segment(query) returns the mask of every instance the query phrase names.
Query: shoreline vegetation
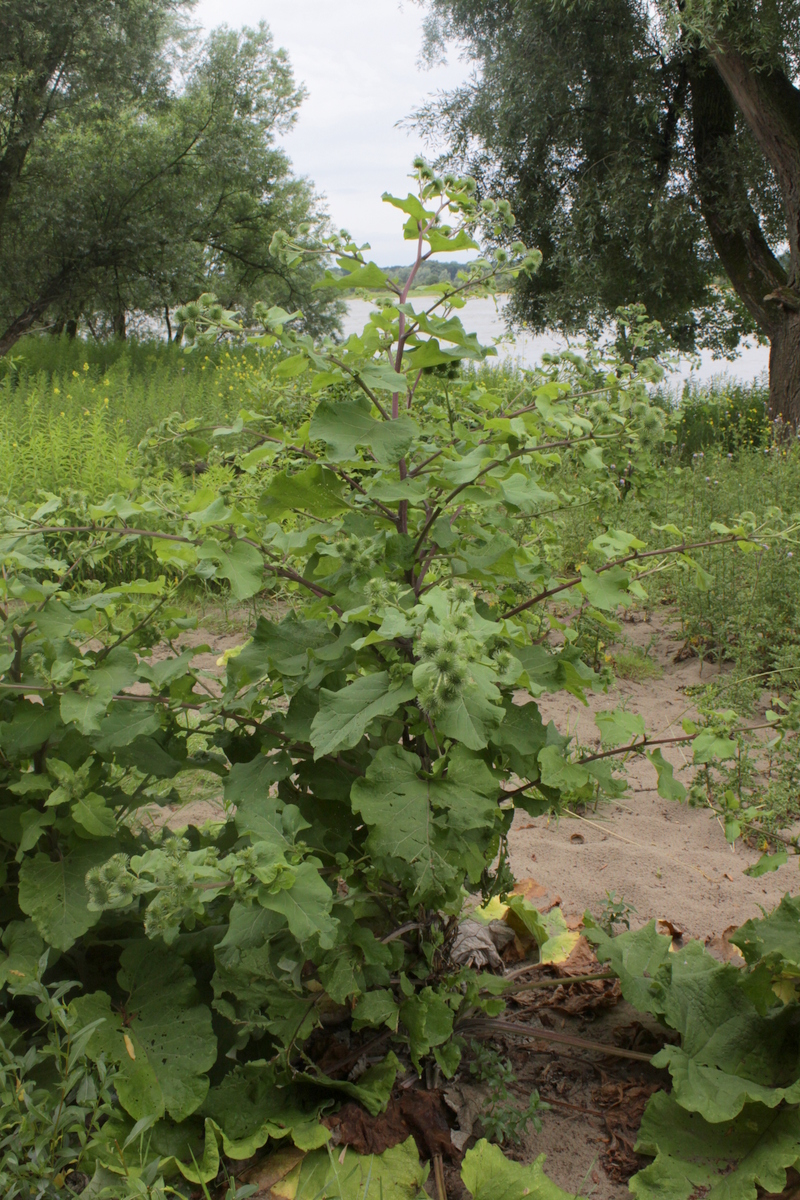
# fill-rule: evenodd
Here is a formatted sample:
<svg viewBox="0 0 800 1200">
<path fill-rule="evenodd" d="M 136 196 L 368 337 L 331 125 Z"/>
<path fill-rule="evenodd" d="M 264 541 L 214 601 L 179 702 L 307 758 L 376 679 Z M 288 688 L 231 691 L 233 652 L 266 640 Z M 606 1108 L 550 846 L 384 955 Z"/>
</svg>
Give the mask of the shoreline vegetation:
<svg viewBox="0 0 800 1200">
<path fill-rule="evenodd" d="M 430 262 L 422 264 L 415 275 L 414 284 L 408 296 L 437 295 L 442 284 L 457 284 L 460 274 L 468 269 L 469 263 L 460 261 L 447 263 Z M 393 299 L 391 292 L 377 289 L 352 288 L 339 290 L 339 294 L 344 297 L 352 296 L 368 298 L 372 300 Z M 380 268 L 391 281 L 403 287 L 408 281 L 412 268 L 408 265 L 393 265 Z M 507 295 L 512 291 L 513 280 L 510 272 L 500 272 L 494 281 L 493 293 L 497 295 Z M 346 273 L 340 268 L 331 269 L 331 274 L 342 278 Z"/>
</svg>

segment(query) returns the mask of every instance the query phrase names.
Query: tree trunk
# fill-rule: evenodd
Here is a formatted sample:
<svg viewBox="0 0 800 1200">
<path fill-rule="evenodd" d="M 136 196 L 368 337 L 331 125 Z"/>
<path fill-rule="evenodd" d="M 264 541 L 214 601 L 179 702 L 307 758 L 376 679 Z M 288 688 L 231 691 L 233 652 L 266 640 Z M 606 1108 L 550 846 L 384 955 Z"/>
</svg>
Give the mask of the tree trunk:
<svg viewBox="0 0 800 1200">
<path fill-rule="evenodd" d="M 762 297 L 769 316 L 767 332 L 770 339 L 770 409 L 773 417 L 779 417 L 794 429 L 800 428 L 800 91 L 780 69 L 761 68 L 720 41 L 713 56 L 714 65 L 732 100 L 736 105 L 773 172 L 781 193 L 791 263 L 789 273 Z"/>
<path fill-rule="evenodd" d="M 780 70 L 758 69 L 739 54 L 721 45 L 714 57 L 715 66 L 760 148 L 772 168 L 781 191 L 792 266 L 790 284 L 796 288 L 800 283 L 800 92 Z"/>
<path fill-rule="evenodd" d="M 29 332 L 41 317 L 50 303 L 50 299 L 41 297 L 26 308 L 18 317 L 13 320 L 0 337 L 0 357 L 4 356 L 16 343 L 19 339 Z"/>
<path fill-rule="evenodd" d="M 30 147 L 45 126 L 49 116 L 50 102 L 55 92 L 55 86 L 69 48 L 69 32 L 52 30 L 52 42 L 45 47 L 40 63 L 28 64 L 25 85 L 25 95 L 4 129 L 4 148 L 0 158 L 0 244 L 3 240 L 5 212 L 15 186 L 21 176 Z"/>
<path fill-rule="evenodd" d="M 766 297 L 787 284 L 787 277 L 782 265 L 771 251 L 749 199 L 746 181 L 739 171 L 737 162 L 735 108 L 728 90 L 707 59 L 696 55 L 690 65 L 692 135 L 697 182 L 702 214 L 718 257 L 737 293 L 761 331 L 770 338 L 778 309 Z"/>
<path fill-rule="evenodd" d="M 774 418 L 779 417 L 794 430 L 800 429 L 800 312 L 783 309 L 782 319 L 776 326 L 771 336 L 770 346 L 769 373 L 770 414 Z"/>
<path fill-rule="evenodd" d="M 697 55 L 690 66 L 692 130 L 697 182 L 703 216 L 716 252 L 732 284 L 760 330 L 770 341 L 770 413 L 796 429 L 800 423 L 800 307 L 796 301 L 791 281 L 770 248 L 749 199 L 746 182 L 738 170 L 734 100 L 721 75 L 705 60 Z"/>
<path fill-rule="evenodd" d="M 10 324 L 0 336 L 0 357 L 4 356 L 12 347 L 40 321 L 50 306 L 57 303 L 64 304 L 71 298 L 71 267 L 65 267 L 60 273 L 49 281 L 39 294 Z"/>
<path fill-rule="evenodd" d="M 126 313 L 125 309 L 120 307 L 114 312 L 113 319 L 113 329 L 114 337 L 124 341 L 127 335 L 126 326 Z"/>
</svg>

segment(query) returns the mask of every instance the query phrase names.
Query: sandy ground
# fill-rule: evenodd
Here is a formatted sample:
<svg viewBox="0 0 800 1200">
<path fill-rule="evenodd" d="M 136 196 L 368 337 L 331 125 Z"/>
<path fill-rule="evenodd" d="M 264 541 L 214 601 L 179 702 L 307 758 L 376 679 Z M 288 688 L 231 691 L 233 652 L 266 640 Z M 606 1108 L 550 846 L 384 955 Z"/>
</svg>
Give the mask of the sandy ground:
<svg viewBox="0 0 800 1200">
<path fill-rule="evenodd" d="M 798 891 L 798 862 L 793 858 L 779 871 L 754 879 L 742 874 L 761 854 L 738 843 L 734 849 L 726 842 L 722 825 L 708 810 L 661 799 L 656 792 L 656 771 L 643 756 L 627 763 L 630 792 L 619 802 L 599 806 L 596 812 L 533 820 L 520 811 L 515 819 L 511 839 L 511 867 L 518 878 L 533 877 L 547 890 L 542 905 L 553 904 L 559 896 L 566 915 L 601 912 L 610 891 L 636 908 L 630 924 L 634 927 L 664 916 L 692 936 L 705 940 L 720 936 L 728 928 L 760 914 L 759 907 L 773 908 L 787 891 Z M 622 681 L 610 691 L 587 694 L 588 706 L 566 694 L 540 700 L 543 720 L 552 719 L 562 732 L 575 732 L 582 744 L 600 745 L 593 713 L 623 705 L 642 716 L 648 733 L 659 737 L 680 734 L 682 718 L 695 714 L 686 687 L 712 681 L 717 669 L 692 658 L 676 664 L 673 660 L 678 646 L 665 622 L 639 620 L 624 625 L 626 642 L 644 648 L 655 634 L 659 637 L 651 656 L 663 666 L 663 677 L 642 684 Z M 685 749 L 668 745 L 661 750 L 675 768 L 675 777 L 687 784 L 692 772 Z"/>
</svg>

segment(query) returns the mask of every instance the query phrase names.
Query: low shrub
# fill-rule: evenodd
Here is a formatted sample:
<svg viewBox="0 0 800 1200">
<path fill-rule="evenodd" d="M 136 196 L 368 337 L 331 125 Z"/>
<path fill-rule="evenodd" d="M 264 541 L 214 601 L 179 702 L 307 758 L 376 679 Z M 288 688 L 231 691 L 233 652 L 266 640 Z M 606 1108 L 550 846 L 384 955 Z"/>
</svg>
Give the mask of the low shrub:
<svg viewBox="0 0 800 1200">
<path fill-rule="evenodd" d="M 290 1138 L 305 1156 L 299 1174 L 330 1171 L 321 1116 L 345 1096 L 378 1113 L 399 1074 L 434 1064 L 448 1078 L 459 1068 L 459 1034 L 475 1016 L 501 1010 L 503 983 L 453 961 L 451 949 L 467 897 L 488 901 L 511 888 L 506 839 L 516 806 L 535 814 L 622 788 L 606 753 L 574 756 L 569 739 L 541 721 L 536 696 L 565 689 L 578 697 L 601 682 L 570 643 L 553 653 L 538 641 L 544 604 L 555 594 L 608 614 L 639 593 L 636 540 L 617 530 L 596 539 L 579 573 L 565 578 L 516 537 L 518 524 L 548 502 L 549 476 L 571 459 L 604 487 L 603 452 L 628 452 L 652 429 L 645 362 L 638 373 L 613 359 L 567 355 L 527 381 L 527 393 L 510 404 L 468 378 L 450 405 L 436 386 L 418 392 L 422 369 L 487 356 L 453 311 L 469 278 L 441 298 L 446 312 L 412 310 L 403 291 L 342 349 L 295 334 L 281 310 L 266 312 L 264 342 L 283 351 L 270 379 L 308 378 L 308 394 L 321 393 L 310 420 L 292 432 L 258 409 L 242 408 L 228 425 L 202 429 L 195 420 L 153 433 L 143 454 L 171 440 L 205 459 L 219 446 L 244 490 L 118 491 L 79 519 L 57 499 L 7 515 L 0 548 L 0 840 L 6 977 L 31 982 L 47 953 L 46 985 L 78 981 L 69 1006 L 90 1061 L 113 1071 L 117 1104 L 87 1162 L 98 1190 L 115 1172 L 148 1167 L 136 1158 L 138 1133 L 146 1123 L 151 1157 L 183 1187 L 216 1179 L 222 1159 L 234 1164 Z M 179 640 L 194 623 L 178 604 L 180 586 L 193 579 L 226 588 L 241 603 L 280 583 L 288 610 L 280 621 L 260 614 L 251 638 L 226 654 L 216 675 L 201 670 Z M 472 247 L 469 231 L 479 212 L 470 180 L 437 181 L 421 163 L 419 195 L 392 201 L 419 230 L 419 252 Z M 201 828 L 167 829 L 163 812 L 195 771 L 219 779 L 218 816 Z M 78 577 L 81 566 L 136 544 L 149 546 L 141 578 L 101 585 Z M 340 282 L 390 283 L 349 241 L 318 246 L 278 245 L 284 257 L 333 251 L 348 273 Z M 499 270 L 534 268 L 535 257 L 519 246 L 469 268 L 476 287 Z M 2 998 L 21 1036 L 32 1026 L 33 1002 L 20 993 Z M 608 714 L 603 736 L 620 746 L 631 730 L 627 714 Z M 396 1149 L 391 1168 L 424 1177 L 414 1151 Z M 587 416 L 586 397 L 608 397 Z M 748 544 L 744 528 L 725 536 Z"/>
</svg>

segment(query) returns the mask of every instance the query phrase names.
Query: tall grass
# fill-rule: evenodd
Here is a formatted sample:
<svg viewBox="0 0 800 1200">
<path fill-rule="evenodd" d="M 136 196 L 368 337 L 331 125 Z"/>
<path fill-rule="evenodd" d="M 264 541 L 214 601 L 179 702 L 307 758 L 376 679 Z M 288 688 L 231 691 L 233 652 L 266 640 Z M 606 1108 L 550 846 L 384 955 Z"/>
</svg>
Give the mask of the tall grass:
<svg viewBox="0 0 800 1200">
<path fill-rule="evenodd" d="M 773 434 L 768 410 L 768 381 L 763 377 L 749 385 L 725 376 L 718 376 L 703 384 L 688 380 L 678 394 L 666 388 L 659 388 L 655 398 L 673 417 L 672 425 L 676 435 L 676 451 L 682 462 L 690 462 L 693 455 L 715 448 L 725 453 L 737 454 L 741 451 L 768 445 Z"/>
<path fill-rule="evenodd" d="M 750 681 L 731 702 L 746 707 L 763 688 L 800 682 L 800 538 L 793 534 L 785 541 L 771 539 L 749 554 L 732 545 L 708 547 L 693 553 L 704 570 L 700 578 L 694 570 L 673 568 L 644 580 L 652 604 L 674 605 L 687 649 L 705 659 L 732 664 L 735 679 Z M 570 539 L 584 544 L 604 525 L 626 529 L 654 546 L 676 540 L 674 536 L 653 527 L 669 523 L 678 527 L 691 542 L 717 537 L 713 523 L 731 524 L 742 514 L 752 514 L 775 530 L 787 529 L 800 519 L 800 446 L 775 440 L 771 445 L 741 449 L 738 454 L 714 446 L 695 453 L 688 466 L 665 464 L 639 479 L 619 503 L 594 513 L 580 514 Z"/>
<path fill-rule="evenodd" d="M 0 492 L 15 501 L 33 500 L 41 491 L 79 490 L 95 501 L 127 486 L 137 446 L 148 429 L 173 413 L 215 421 L 229 419 L 241 406 L 257 403 L 261 386 L 255 351 L 232 348 L 189 356 L 177 346 L 154 342 L 97 344 L 63 338 L 31 337 L 20 342 L 0 381 Z"/>
</svg>

